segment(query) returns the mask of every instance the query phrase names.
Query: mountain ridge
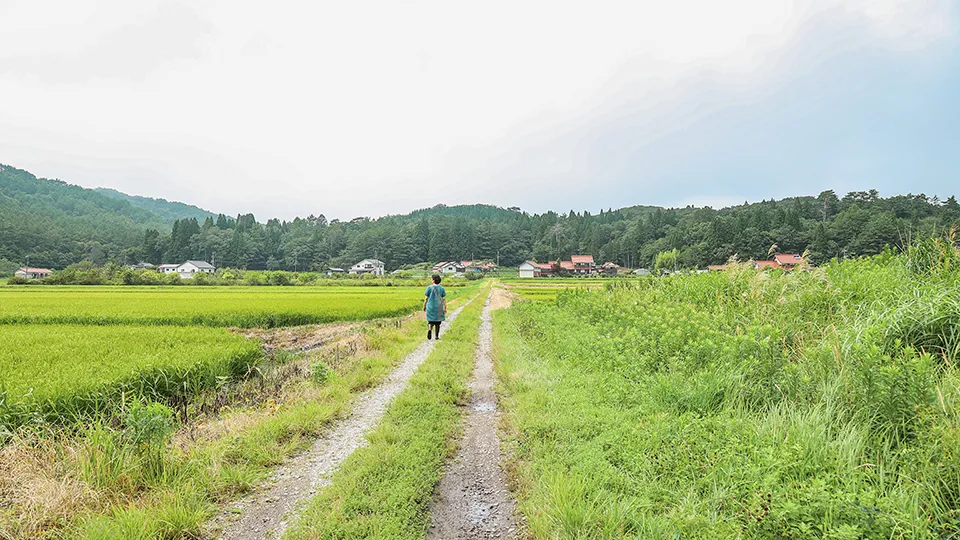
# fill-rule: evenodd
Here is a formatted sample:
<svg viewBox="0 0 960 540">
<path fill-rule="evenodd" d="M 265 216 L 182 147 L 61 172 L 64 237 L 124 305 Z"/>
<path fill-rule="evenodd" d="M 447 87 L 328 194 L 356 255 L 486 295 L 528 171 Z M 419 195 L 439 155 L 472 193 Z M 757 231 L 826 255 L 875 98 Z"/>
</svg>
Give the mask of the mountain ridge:
<svg viewBox="0 0 960 540">
<path fill-rule="evenodd" d="M 169 201 L 163 198 L 157 198 L 128 194 L 112 188 L 98 187 L 92 190 L 116 200 L 124 200 L 135 206 L 149 211 L 173 222 L 178 219 L 195 218 L 201 221 L 207 217 L 216 218 L 217 214 L 197 206 L 177 201 Z"/>
</svg>

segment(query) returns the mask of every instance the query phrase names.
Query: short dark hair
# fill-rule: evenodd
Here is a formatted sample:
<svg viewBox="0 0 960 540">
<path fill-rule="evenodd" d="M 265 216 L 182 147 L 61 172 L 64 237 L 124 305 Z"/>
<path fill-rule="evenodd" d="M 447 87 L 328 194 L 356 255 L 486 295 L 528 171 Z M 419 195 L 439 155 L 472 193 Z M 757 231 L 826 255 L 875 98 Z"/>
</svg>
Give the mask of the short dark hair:
<svg viewBox="0 0 960 540">
<path fill-rule="evenodd" d="M 439 284 L 441 281 L 441 277 L 439 274 L 435 274 L 432 276 L 432 280 L 434 284 Z"/>
</svg>

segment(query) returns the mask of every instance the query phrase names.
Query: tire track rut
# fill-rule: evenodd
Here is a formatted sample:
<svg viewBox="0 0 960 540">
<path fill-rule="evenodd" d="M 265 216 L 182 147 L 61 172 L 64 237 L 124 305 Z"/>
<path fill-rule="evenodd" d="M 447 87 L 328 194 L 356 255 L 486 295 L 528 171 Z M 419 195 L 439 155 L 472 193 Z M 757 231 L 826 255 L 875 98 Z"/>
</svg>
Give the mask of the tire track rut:
<svg viewBox="0 0 960 540">
<path fill-rule="evenodd" d="M 463 437 L 457 457 L 448 467 L 436 490 L 432 512 L 432 523 L 427 535 L 427 539 L 496 539 L 517 537 L 518 531 L 514 501 L 507 487 L 505 476 L 500 467 L 500 440 L 498 432 L 499 415 L 494 387 L 495 379 L 491 354 L 492 342 L 491 295 L 487 299 L 482 312 L 478 346 L 475 355 L 476 363 L 470 384 L 471 394 Z"/>
</svg>

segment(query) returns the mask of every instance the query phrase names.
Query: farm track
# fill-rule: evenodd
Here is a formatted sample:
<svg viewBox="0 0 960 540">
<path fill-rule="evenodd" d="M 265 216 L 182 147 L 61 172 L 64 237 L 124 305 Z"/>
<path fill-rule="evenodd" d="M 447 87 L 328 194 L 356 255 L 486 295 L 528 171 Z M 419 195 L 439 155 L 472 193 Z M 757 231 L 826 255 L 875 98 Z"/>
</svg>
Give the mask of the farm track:
<svg viewBox="0 0 960 540">
<path fill-rule="evenodd" d="M 499 420 L 496 395 L 494 391 L 495 377 L 491 355 L 492 343 L 491 311 L 494 303 L 506 304 L 492 291 L 483 308 L 474 370 L 470 383 L 471 395 L 463 438 L 456 458 L 448 467 L 436 490 L 432 512 L 432 524 L 427 535 L 428 539 L 448 540 L 457 539 L 499 539 L 516 537 L 518 529 L 514 512 L 515 504 L 508 490 L 503 472 L 500 467 L 500 440 L 497 429 Z"/>
<path fill-rule="evenodd" d="M 382 384 L 363 393 L 358 399 L 350 415 L 334 424 L 328 433 L 316 440 L 311 449 L 294 458 L 275 473 L 265 488 L 235 503 L 215 518 L 214 525 L 222 529 L 220 539 L 255 540 L 280 537 L 292 520 L 297 507 L 330 483 L 330 476 L 354 451 L 367 443 L 365 436 L 380 420 L 390 403 L 406 386 L 410 378 L 429 355 L 435 345 L 435 341 L 427 341 L 406 357 Z M 450 314 L 446 321 L 451 324 L 471 299 Z"/>
</svg>

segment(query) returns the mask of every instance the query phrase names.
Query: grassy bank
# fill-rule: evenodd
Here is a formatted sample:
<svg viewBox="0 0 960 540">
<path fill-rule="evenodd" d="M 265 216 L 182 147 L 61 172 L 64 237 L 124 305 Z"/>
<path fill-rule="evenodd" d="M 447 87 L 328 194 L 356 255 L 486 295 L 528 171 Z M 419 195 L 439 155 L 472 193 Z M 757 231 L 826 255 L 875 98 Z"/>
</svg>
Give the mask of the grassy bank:
<svg viewBox="0 0 960 540">
<path fill-rule="evenodd" d="M 435 349 L 387 411 L 379 426 L 369 436 L 370 445 L 354 452 L 335 475 L 332 484 L 323 490 L 309 505 L 284 538 L 422 538 L 428 525 L 428 511 L 434 488 L 439 480 L 444 460 L 453 454 L 452 440 L 461 420 L 461 407 L 467 391 L 466 381 L 472 369 L 482 306 L 487 292 L 486 287 L 479 297 L 464 309 L 457 321 L 444 335 Z"/>
<path fill-rule="evenodd" d="M 812 272 L 760 273 L 745 268 L 709 275 L 668 277 L 607 286 L 603 291 L 563 293 L 555 302 L 524 303 L 495 316 L 495 351 L 514 460 L 511 466 L 531 533 L 538 538 L 946 538 L 960 532 L 960 381 L 956 365 L 960 325 L 960 292 L 957 273 L 919 268 L 910 257 L 887 255 L 836 264 Z"/>
</svg>

